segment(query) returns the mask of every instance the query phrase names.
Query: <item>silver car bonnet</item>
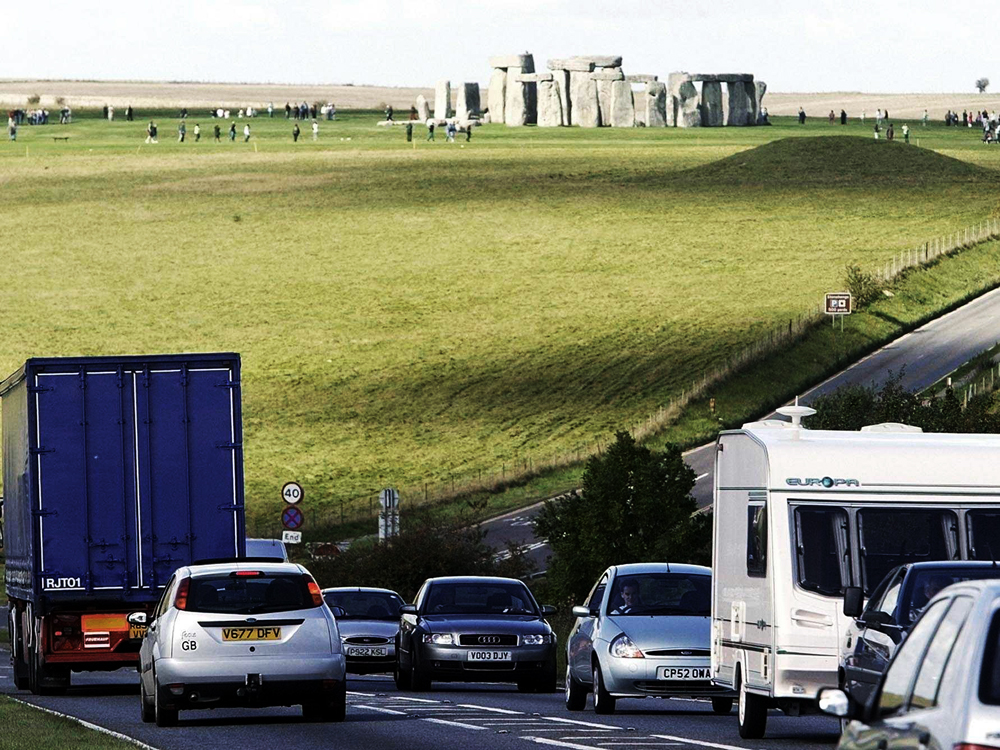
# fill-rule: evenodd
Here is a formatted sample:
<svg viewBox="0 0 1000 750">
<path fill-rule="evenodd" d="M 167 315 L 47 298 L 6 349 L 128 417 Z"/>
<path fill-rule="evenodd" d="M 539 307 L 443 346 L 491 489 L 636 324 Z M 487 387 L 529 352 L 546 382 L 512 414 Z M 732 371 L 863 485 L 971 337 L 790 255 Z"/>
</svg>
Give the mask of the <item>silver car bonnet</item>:
<svg viewBox="0 0 1000 750">
<path fill-rule="evenodd" d="M 617 632 L 611 633 L 616 628 L 627 635 L 640 650 L 686 648 L 709 650 L 711 641 L 711 618 L 707 616 L 675 615 L 608 615 L 606 621 L 608 641 L 617 636 Z"/>
<path fill-rule="evenodd" d="M 355 619 L 349 618 L 336 618 L 340 633 L 342 638 L 362 636 L 373 636 L 394 639 L 399 630 L 399 621 Z"/>
</svg>

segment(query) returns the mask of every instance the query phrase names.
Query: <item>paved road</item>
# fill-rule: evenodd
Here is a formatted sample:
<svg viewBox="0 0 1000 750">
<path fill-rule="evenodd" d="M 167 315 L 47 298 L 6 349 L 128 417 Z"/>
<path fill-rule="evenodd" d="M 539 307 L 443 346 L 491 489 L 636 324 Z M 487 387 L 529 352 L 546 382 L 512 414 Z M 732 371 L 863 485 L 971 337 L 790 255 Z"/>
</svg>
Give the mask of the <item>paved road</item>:
<svg viewBox="0 0 1000 750">
<path fill-rule="evenodd" d="M 908 334 L 903 336 L 808 391 L 800 397 L 800 403 L 808 404 L 818 396 L 829 393 L 844 385 L 881 385 L 893 373 L 904 371 L 902 386 L 914 391 L 928 387 L 949 374 L 981 352 L 995 345 L 1000 339 L 1000 289 L 988 293 Z M 482 524 L 489 543 L 500 547 L 508 538 L 529 549 L 529 555 L 540 571 L 544 570 L 552 550 L 535 538 L 531 526 L 531 518 L 538 512 L 539 504 Z M 714 463 L 714 443 L 688 451 L 684 458 L 699 478 L 692 493 L 700 508 L 711 504 Z"/>
<path fill-rule="evenodd" d="M 435 750 L 474 746 L 481 750 L 514 750 L 532 745 L 600 750 L 669 747 L 683 750 L 702 748 L 830 748 L 839 735 L 837 721 L 823 717 L 788 718 L 772 711 L 767 738 L 750 742 L 738 738 L 735 711 L 726 717 L 715 716 L 706 702 L 654 699 L 621 701 L 616 715 L 598 718 L 593 712 L 571 713 L 564 709 L 562 694 L 521 695 L 512 686 L 435 683 L 433 692 L 400 694 L 388 678 L 373 676 L 350 680 L 347 721 L 342 724 L 305 723 L 298 708 L 246 710 L 239 709 L 181 712 L 179 727 L 164 729 L 140 722 L 137 677 L 133 670 L 74 675 L 74 686 L 65 696 L 40 697 L 13 690 L 6 652 L 0 652 L 0 692 L 79 718 L 139 740 L 161 750 L 188 750 L 207 746 L 219 750 L 271 750 L 283 746 L 298 750 L 365 749 Z"/>
</svg>

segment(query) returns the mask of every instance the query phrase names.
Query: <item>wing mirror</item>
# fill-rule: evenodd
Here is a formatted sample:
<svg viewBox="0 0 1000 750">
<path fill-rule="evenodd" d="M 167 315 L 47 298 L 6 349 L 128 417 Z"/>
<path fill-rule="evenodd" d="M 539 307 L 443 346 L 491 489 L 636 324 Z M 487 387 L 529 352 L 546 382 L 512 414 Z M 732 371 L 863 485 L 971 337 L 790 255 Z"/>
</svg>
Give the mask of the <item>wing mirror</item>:
<svg viewBox="0 0 1000 750">
<path fill-rule="evenodd" d="M 818 707 L 821 712 L 828 715 L 844 719 L 848 718 L 851 711 L 851 700 L 843 690 L 836 688 L 824 688 L 819 691 L 817 702 Z"/>
<path fill-rule="evenodd" d="M 417 609 L 415 605 L 411 604 L 407 604 L 400 607 L 399 610 L 399 615 L 417 615 Z"/>
<path fill-rule="evenodd" d="M 845 588 L 843 607 L 843 612 L 846 616 L 857 619 L 862 614 L 864 601 L 863 594 L 863 589 L 860 587 L 853 586 Z"/>
<path fill-rule="evenodd" d="M 557 608 L 553 606 L 549 605 L 541 605 L 541 612 L 542 616 L 549 616 L 553 615 L 557 613 Z"/>
<path fill-rule="evenodd" d="M 147 625 L 147 614 L 144 612 L 133 612 L 126 617 L 128 624 L 136 626 L 142 626 Z"/>
<path fill-rule="evenodd" d="M 588 607 L 584 606 L 574 606 L 572 609 L 572 613 L 575 617 L 584 618 L 596 617 L 598 613 L 596 610 L 592 610 Z"/>
</svg>

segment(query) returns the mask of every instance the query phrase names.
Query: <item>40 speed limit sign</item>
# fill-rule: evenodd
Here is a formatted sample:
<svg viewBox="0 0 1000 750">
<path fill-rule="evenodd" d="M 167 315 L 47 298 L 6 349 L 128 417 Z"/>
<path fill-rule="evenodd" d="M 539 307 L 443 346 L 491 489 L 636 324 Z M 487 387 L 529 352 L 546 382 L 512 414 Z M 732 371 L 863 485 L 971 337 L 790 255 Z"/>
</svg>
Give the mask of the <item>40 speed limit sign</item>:
<svg viewBox="0 0 1000 750">
<path fill-rule="evenodd" d="M 301 485 L 296 482 L 292 481 L 284 484 L 281 490 L 282 499 L 287 503 L 294 505 L 302 501 L 304 497 L 304 492 Z"/>
</svg>

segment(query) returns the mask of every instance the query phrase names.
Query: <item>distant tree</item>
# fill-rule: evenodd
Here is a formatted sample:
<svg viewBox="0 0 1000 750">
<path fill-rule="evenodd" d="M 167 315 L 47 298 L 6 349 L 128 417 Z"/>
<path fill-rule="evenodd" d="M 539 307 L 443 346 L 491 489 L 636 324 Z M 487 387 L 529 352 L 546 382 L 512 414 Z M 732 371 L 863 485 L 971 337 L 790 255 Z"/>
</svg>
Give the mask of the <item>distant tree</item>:
<svg viewBox="0 0 1000 750">
<path fill-rule="evenodd" d="M 975 85 L 979 92 L 980 93 L 985 93 L 986 90 L 990 83 L 989 79 L 985 77 L 977 79 Z"/>
<path fill-rule="evenodd" d="M 695 482 L 695 474 L 685 463 L 678 446 L 668 445 L 662 453 L 637 444 L 629 433 L 622 431 L 604 453 L 589 458 L 584 472 L 582 494 L 574 493 L 546 502 L 535 522 L 536 535 L 548 539 L 554 554 L 547 573 L 552 592 L 560 598 L 580 603 L 600 573 L 611 564 L 658 561 L 708 563 L 710 559 L 711 515 L 692 516 L 697 507 L 690 494 Z"/>
</svg>

